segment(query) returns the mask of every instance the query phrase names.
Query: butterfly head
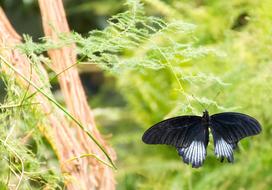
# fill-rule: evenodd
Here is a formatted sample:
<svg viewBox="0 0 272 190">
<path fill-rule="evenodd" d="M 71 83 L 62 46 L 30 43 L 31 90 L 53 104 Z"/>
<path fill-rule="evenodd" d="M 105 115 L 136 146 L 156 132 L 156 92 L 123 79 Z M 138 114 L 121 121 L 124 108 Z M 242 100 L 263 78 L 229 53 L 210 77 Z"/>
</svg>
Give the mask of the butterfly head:
<svg viewBox="0 0 272 190">
<path fill-rule="evenodd" d="M 205 108 L 205 112 L 204 110 L 202 118 L 206 119 L 208 122 L 209 118 L 209 114 L 207 110 Z"/>
</svg>

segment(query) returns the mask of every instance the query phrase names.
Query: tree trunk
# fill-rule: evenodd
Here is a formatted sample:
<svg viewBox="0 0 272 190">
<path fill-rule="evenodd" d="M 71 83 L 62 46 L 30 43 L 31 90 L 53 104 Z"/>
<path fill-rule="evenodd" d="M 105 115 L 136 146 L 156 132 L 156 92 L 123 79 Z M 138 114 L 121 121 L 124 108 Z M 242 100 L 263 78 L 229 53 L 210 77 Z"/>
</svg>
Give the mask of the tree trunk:
<svg viewBox="0 0 272 190">
<path fill-rule="evenodd" d="M 66 161 L 71 158 L 76 157 L 88 153 L 95 154 L 100 158 L 106 160 L 106 158 L 98 147 L 81 129 L 76 126 L 64 116 L 63 112 L 54 108 L 47 98 L 39 93 L 35 97 L 41 104 L 41 109 L 47 114 L 50 125 L 50 129 L 46 131 L 47 127 L 41 128 L 41 131 L 49 141 L 57 155 L 61 166 L 62 171 L 67 177 L 65 183 L 68 190 L 76 190 L 81 189 L 85 190 L 96 189 L 115 189 L 115 183 L 112 169 L 105 165 L 99 162 L 94 157 L 89 157 L 78 159 L 68 163 Z M 92 112 L 87 102 L 86 98 L 79 76 L 77 69 L 72 67 L 59 75 L 58 78 L 65 101 L 69 111 L 75 118 L 79 120 L 106 149 L 110 153 L 111 157 L 115 157 L 115 153 L 105 142 L 96 128 Z M 13 29 L 1 8 L 0 13 L 0 36 L 1 54 L 11 63 L 15 66 L 18 71 L 26 77 L 32 80 L 39 87 L 45 86 L 40 79 L 40 73 L 34 71 L 30 72 L 30 60 L 25 56 L 19 53 L 18 50 L 9 48 L 21 42 L 21 38 Z M 58 40 L 58 32 L 70 32 L 65 15 L 63 5 L 61 0 L 39 0 L 40 10 L 41 8 L 42 19 L 45 35 L 56 41 Z M 76 63 L 75 45 L 68 47 L 47 51 L 52 61 L 52 67 L 56 73 L 60 73 L 70 66 Z M 29 84 L 17 75 L 18 82 L 24 86 Z M 43 72 L 43 77 L 48 77 L 45 69 L 41 67 L 39 72 Z M 3 72 L 10 72 L 9 67 L 3 67 Z M 30 91 L 35 92 L 35 89 L 31 86 Z M 43 89 L 50 93 L 50 89 Z"/>
</svg>

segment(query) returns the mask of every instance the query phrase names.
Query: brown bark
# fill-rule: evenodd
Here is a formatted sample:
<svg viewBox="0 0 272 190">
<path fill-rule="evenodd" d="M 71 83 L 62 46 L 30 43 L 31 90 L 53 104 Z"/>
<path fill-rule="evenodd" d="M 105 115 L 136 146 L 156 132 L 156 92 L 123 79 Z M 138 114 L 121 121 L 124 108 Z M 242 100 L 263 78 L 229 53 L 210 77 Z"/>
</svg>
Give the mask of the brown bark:
<svg viewBox="0 0 272 190">
<path fill-rule="evenodd" d="M 41 103 L 41 109 L 48 115 L 48 119 L 50 123 L 50 129 L 42 131 L 50 142 L 56 153 L 61 164 L 62 173 L 68 174 L 72 178 L 67 178 L 66 184 L 67 190 L 84 189 L 115 189 L 113 173 L 109 167 L 102 164 L 95 159 L 91 157 L 79 159 L 68 163 L 65 161 L 73 157 L 88 153 L 96 154 L 102 159 L 106 160 L 105 156 L 97 146 L 81 129 L 77 127 L 71 122 L 67 121 L 62 112 L 53 108 L 51 103 L 41 94 L 36 94 L 37 101 Z M 87 103 L 85 94 L 76 68 L 73 67 L 62 73 L 58 78 L 62 91 L 65 98 L 65 102 L 71 114 L 75 116 L 92 134 L 106 149 L 114 157 L 114 152 L 104 141 L 96 127 L 92 113 Z M 9 47 L 21 42 L 21 38 L 14 30 L 2 10 L 0 10 L 0 36 L 1 54 L 5 56 L 25 77 L 30 78 L 30 63 L 27 57 L 19 53 L 18 50 L 11 50 Z M 61 0 L 39 0 L 42 15 L 45 34 L 54 40 L 58 40 L 57 32 L 69 32 L 69 28 L 66 19 L 63 6 Z M 76 55 L 74 45 L 68 47 L 64 47 L 59 49 L 51 50 L 48 53 L 52 61 L 52 68 L 58 73 L 72 65 L 76 62 Z M 31 78 L 38 87 L 45 85 L 40 80 L 39 73 L 33 71 Z M 47 76 L 46 71 L 41 66 L 42 77 Z M 24 81 L 18 77 L 24 86 L 29 85 Z M 9 68 L 3 66 L 4 72 L 8 72 Z M 30 91 L 34 92 L 36 90 L 31 86 Z M 50 91 L 50 89 L 45 90 Z"/>
</svg>

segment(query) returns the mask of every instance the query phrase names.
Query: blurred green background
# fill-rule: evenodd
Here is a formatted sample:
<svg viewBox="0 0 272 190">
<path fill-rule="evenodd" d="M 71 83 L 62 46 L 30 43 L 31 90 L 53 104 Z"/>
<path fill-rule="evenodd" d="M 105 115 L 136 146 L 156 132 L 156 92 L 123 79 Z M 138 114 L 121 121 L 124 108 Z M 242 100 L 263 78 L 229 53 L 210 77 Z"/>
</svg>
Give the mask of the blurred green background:
<svg viewBox="0 0 272 190">
<path fill-rule="evenodd" d="M 234 189 L 241 190 L 272 189 L 272 149 L 271 145 L 272 121 L 271 117 L 272 109 L 271 105 L 272 69 L 272 2 L 268 0 L 259 1 L 253 0 L 232 0 L 228 1 L 206 0 L 143 0 L 145 11 L 148 15 L 155 15 L 167 21 L 180 20 L 197 25 L 194 34 L 194 46 L 201 46 L 207 48 L 213 48 L 219 55 L 200 56 L 192 60 L 187 64 L 178 66 L 185 72 L 196 73 L 200 71 L 208 75 L 198 76 L 196 86 L 193 80 L 182 80 L 185 90 L 190 94 L 206 97 L 213 102 L 208 105 L 210 114 L 226 110 L 239 111 L 250 115 L 258 119 L 263 127 L 263 132 L 258 136 L 245 139 L 240 142 L 240 150 L 235 152 L 235 164 L 221 163 L 214 156 L 212 142 L 208 145 L 208 154 L 204 166 L 199 169 L 193 169 L 182 162 L 174 148 L 160 145 L 145 145 L 141 140 L 142 133 L 153 124 L 167 117 L 189 113 L 193 110 L 183 110 L 183 103 L 175 89 L 177 85 L 173 75 L 166 69 L 155 70 L 149 69 L 124 72 L 120 75 L 115 75 L 104 71 L 92 65 L 81 68 L 81 76 L 90 104 L 94 111 L 96 118 L 96 122 L 103 134 L 112 134 L 106 137 L 117 153 L 118 158 L 117 163 L 118 169 L 115 173 L 117 181 L 117 189 L 124 190 L 140 189 L 173 190 L 183 189 L 216 190 Z M 84 35 L 94 29 L 102 29 L 107 27 L 107 19 L 116 14 L 125 10 L 124 1 L 112 0 L 64 0 L 67 16 L 71 29 Z M 38 6 L 35 0 L 0 0 L 1 4 L 17 31 L 22 34 L 26 33 L 30 35 L 36 40 L 43 36 Z M 209 73 L 219 78 L 228 85 L 223 85 L 210 80 Z M 193 106 L 196 113 L 201 114 L 203 108 L 196 103 Z M 58 95 L 58 85 L 52 83 L 54 92 Z M 142 48 L 138 47 L 135 52 Z"/>
</svg>

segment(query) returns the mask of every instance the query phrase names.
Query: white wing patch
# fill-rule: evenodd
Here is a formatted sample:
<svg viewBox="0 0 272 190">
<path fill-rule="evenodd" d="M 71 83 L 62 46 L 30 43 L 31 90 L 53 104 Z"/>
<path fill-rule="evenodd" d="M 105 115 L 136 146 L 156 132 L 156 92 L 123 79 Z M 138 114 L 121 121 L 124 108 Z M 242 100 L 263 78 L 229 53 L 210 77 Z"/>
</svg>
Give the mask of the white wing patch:
<svg viewBox="0 0 272 190">
<path fill-rule="evenodd" d="M 215 143 L 215 150 L 214 148 L 215 156 L 216 154 L 217 158 L 221 158 L 223 162 L 224 157 L 225 159 L 226 157 L 229 162 L 233 162 L 233 146 L 225 141 L 223 138 L 218 138 L 220 139 L 216 139 L 214 145 Z"/>
<path fill-rule="evenodd" d="M 198 168 L 199 167 L 203 164 L 206 156 L 206 149 L 203 142 L 199 141 L 193 141 L 188 147 L 184 148 L 179 148 L 177 149 L 180 156 L 182 157 L 184 162 L 188 164 L 192 163 L 192 167 Z"/>
</svg>

